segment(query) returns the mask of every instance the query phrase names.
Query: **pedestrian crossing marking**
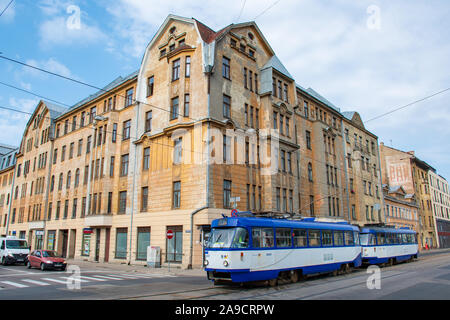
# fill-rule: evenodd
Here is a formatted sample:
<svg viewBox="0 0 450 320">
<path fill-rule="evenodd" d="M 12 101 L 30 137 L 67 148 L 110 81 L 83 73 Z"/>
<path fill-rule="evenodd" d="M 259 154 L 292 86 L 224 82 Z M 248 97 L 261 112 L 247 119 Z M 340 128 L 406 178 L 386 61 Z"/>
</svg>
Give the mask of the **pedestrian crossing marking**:
<svg viewBox="0 0 450 320">
<path fill-rule="evenodd" d="M 51 278 L 42 278 L 42 280 L 44 280 L 58 283 L 63 284 L 67 284 L 67 281 L 65 280 L 63 280 L 65 281 Z"/>
<path fill-rule="evenodd" d="M 176 277 L 175 275 L 163 274 L 156 273 L 136 274 L 117 274 L 113 273 L 97 274 L 92 274 L 88 273 L 88 276 L 81 275 L 77 277 L 73 276 L 71 277 L 67 276 L 54 278 L 22 279 L 15 281 L 0 281 L 0 283 L 9 286 L 0 289 L 30 288 L 28 287 L 33 286 L 48 286 L 58 284 L 66 284 L 71 281 L 75 281 L 81 283 L 87 283 L 97 281 L 101 282 L 106 281 L 131 280 L 144 279 Z"/>
<path fill-rule="evenodd" d="M 29 283 L 38 285 L 43 286 L 47 286 L 51 284 L 44 282 L 35 280 L 27 279 L 23 279 L 22 281 Z"/>
<path fill-rule="evenodd" d="M 110 276 L 96 275 L 96 277 L 108 279 L 115 280 L 124 280 L 123 278 L 111 277 Z"/>
<path fill-rule="evenodd" d="M 29 287 L 29 286 L 21 284 L 15 282 L 7 281 L 2 281 L 3 284 L 5 284 L 13 286 L 19 288 L 24 288 Z"/>
</svg>

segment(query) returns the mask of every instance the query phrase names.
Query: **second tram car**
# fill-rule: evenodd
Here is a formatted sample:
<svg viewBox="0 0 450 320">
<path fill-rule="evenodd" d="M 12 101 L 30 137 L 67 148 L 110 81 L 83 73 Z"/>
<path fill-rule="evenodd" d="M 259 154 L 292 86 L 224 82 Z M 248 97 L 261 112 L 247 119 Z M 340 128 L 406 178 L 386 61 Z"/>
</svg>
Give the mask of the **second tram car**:
<svg viewBox="0 0 450 320">
<path fill-rule="evenodd" d="M 288 277 L 293 282 L 297 281 L 299 276 L 303 275 L 328 272 L 347 271 L 352 267 L 359 267 L 361 263 L 361 249 L 359 238 L 359 228 L 345 222 L 331 223 L 319 222 L 312 218 L 298 220 L 246 217 L 226 217 L 213 221 L 211 234 L 205 252 L 205 269 L 208 275 L 208 279 L 216 281 L 223 280 L 234 282 L 244 282 L 268 280 L 274 285 L 278 277 Z"/>
<path fill-rule="evenodd" d="M 408 228 L 392 228 L 370 227 L 361 228 L 360 238 L 362 249 L 362 260 L 364 264 L 387 264 L 391 265 L 395 263 L 407 260 L 411 260 L 418 257 L 418 250 L 417 235 L 415 231 Z"/>
</svg>

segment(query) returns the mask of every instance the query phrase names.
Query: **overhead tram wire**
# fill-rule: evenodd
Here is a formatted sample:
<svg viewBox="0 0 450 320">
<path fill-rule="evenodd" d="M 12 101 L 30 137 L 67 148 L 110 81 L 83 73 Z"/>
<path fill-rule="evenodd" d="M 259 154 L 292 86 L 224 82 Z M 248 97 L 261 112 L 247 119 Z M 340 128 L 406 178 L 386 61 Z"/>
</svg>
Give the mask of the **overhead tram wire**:
<svg viewBox="0 0 450 320">
<path fill-rule="evenodd" d="M 448 89 L 445 89 L 430 95 L 421 99 L 415 101 L 403 106 L 399 107 L 380 115 L 370 119 L 364 122 L 366 123 L 371 121 L 376 120 L 385 116 L 393 113 L 402 109 L 404 109 L 410 106 L 426 100 L 443 93 L 449 91 L 450 91 L 450 88 L 446 88 Z"/>
<path fill-rule="evenodd" d="M 241 8 L 237 19 L 236 18 L 236 22 L 239 22 L 240 17 L 241 18 L 244 8 L 246 4 L 246 0 L 243 0 L 243 3 Z"/>
<path fill-rule="evenodd" d="M 0 14 L 0 18 L 6 10 L 7 10 L 14 0 L 11 0 L 8 4 L 3 10 Z"/>
<path fill-rule="evenodd" d="M 258 18 L 264 14 L 280 2 L 282 0 L 278 0 L 276 1 L 271 5 L 264 10 L 253 19 L 254 21 Z"/>
<path fill-rule="evenodd" d="M 51 71 L 34 66 L 25 63 L 17 60 L 0 55 L 0 58 L 8 61 L 40 71 L 60 78 L 82 85 L 92 88 L 105 93 L 108 93 L 109 91 L 87 83 L 85 82 L 68 77 Z M 153 105 L 142 101 L 139 101 L 135 98 L 132 99 L 135 103 L 139 103 L 150 106 L 150 107 L 158 109 L 173 115 L 182 116 L 191 120 L 195 121 L 199 121 L 201 119 L 194 119 L 188 116 L 186 117 L 181 113 L 175 113 L 170 110 Z M 117 96 L 127 99 L 127 97 L 117 93 Z"/>
</svg>

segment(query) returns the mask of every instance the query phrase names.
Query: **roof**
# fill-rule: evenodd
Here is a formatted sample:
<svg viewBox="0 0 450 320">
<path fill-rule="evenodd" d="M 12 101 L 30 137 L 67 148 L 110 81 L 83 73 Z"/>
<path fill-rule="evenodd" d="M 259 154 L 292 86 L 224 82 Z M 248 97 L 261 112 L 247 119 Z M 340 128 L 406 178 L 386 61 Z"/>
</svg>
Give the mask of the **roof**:
<svg viewBox="0 0 450 320">
<path fill-rule="evenodd" d="M 262 70 L 269 68 L 271 68 L 275 69 L 279 72 L 292 80 L 294 80 L 292 76 L 285 67 L 276 55 L 275 55 L 270 58 L 270 60 L 263 66 Z"/>
<path fill-rule="evenodd" d="M 8 145 L 2 144 L 0 144 L 0 171 L 14 166 L 16 162 L 16 154 L 18 153 L 19 149 L 18 147 L 13 147 Z"/>
<path fill-rule="evenodd" d="M 308 95 L 311 96 L 324 104 L 332 109 L 337 110 L 335 111 L 340 112 L 340 108 L 337 107 L 328 100 L 318 93 L 318 92 L 311 88 L 306 89 L 301 86 L 297 84 L 296 86 L 297 88 L 298 89 L 302 91 Z"/>
<path fill-rule="evenodd" d="M 106 92 L 132 79 L 138 75 L 139 71 L 140 70 L 137 70 L 125 77 L 120 76 L 100 90 L 84 99 L 77 103 L 67 111 L 71 111 L 93 100 L 94 100 Z"/>
<path fill-rule="evenodd" d="M 342 115 L 349 120 L 352 120 L 354 115 L 355 115 L 356 112 L 352 111 L 344 111 L 346 112 L 342 112 Z"/>
<path fill-rule="evenodd" d="M 319 229 L 349 230 L 359 231 L 358 227 L 345 223 L 340 222 L 338 223 L 329 223 L 325 222 L 313 221 L 308 219 L 304 221 L 300 220 L 275 219 L 271 218 L 245 217 L 239 217 L 235 218 L 225 218 L 221 219 L 213 220 L 212 227 L 228 227 L 247 226 L 270 227 L 302 228 Z"/>
</svg>

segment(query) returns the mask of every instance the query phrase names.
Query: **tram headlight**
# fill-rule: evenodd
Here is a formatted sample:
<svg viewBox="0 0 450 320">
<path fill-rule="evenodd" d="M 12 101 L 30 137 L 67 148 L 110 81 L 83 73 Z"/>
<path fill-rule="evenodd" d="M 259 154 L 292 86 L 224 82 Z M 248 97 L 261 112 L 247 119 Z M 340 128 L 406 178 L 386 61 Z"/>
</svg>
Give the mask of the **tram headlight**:
<svg viewBox="0 0 450 320">
<path fill-rule="evenodd" d="M 224 266 L 227 267 L 228 267 L 229 264 L 228 261 L 225 260 L 223 263 Z"/>
<path fill-rule="evenodd" d="M 204 266 L 207 266 L 209 263 L 209 261 L 207 260 L 204 261 Z"/>
</svg>

